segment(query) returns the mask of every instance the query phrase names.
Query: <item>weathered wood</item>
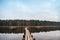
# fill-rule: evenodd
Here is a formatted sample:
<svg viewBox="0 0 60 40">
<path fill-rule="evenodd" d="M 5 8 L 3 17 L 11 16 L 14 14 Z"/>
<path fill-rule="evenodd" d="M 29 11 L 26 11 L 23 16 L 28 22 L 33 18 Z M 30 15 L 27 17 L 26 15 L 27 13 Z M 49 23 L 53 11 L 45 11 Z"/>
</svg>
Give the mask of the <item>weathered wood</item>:
<svg viewBox="0 0 60 40">
<path fill-rule="evenodd" d="M 21 40 L 36 40 L 33 38 L 33 34 L 32 36 L 31 34 L 27 28 L 25 28 L 25 32 L 23 36 L 23 39 Z"/>
</svg>

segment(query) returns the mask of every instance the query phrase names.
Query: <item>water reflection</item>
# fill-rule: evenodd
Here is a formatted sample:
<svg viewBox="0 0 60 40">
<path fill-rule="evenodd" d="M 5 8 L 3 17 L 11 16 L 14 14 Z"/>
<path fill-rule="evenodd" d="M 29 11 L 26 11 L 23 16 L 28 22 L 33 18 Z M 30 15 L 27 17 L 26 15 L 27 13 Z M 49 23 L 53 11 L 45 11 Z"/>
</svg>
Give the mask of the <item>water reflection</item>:
<svg viewBox="0 0 60 40">
<path fill-rule="evenodd" d="M 60 31 L 52 31 L 48 32 L 44 32 L 36 33 L 33 34 L 35 39 L 38 40 L 60 40 Z"/>
<path fill-rule="evenodd" d="M 52 31 L 48 32 L 44 32 L 36 33 L 32 33 L 33 37 L 37 40 L 60 40 L 60 31 Z M 10 33 L 12 34 L 7 34 L 3 33 L 2 35 L 0 32 L 0 40 L 22 40 L 23 36 L 23 33 L 16 34 Z"/>
<path fill-rule="evenodd" d="M 11 33 L 13 34 L 0 34 L 0 40 L 22 40 L 23 35 L 22 37 L 23 34 L 19 33 L 21 34 L 15 34 Z"/>
</svg>

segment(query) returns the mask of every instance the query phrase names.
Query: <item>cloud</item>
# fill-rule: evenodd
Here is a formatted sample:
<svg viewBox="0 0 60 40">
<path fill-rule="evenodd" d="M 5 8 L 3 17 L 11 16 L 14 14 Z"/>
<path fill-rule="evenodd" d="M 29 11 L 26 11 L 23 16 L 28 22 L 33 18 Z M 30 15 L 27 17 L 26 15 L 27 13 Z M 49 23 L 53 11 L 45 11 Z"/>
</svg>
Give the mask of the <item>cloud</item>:
<svg viewBox="0 0 60 40">
<path fill-rule="evenodd" d="M 0 19 L 33 19 L 37 20 L 35 19 L 42 20 L 46 20 L 55 21 L 59 21 L 58 12 L 56 9 L 54 2 L 57 0 L 49 0 L 49 2 L 43 2 L 45 3 L 41 2 L 41 4 L 39 1 L 40 4 L 36 3 L 36 4 L 31 4 L 29 5 L 22 2 L 17 2 L 19 1 L 15 2 L 17 1 L 13 2 L 8 2 L 8 4 L 7 4 L 2 8 L 2 12 L 1 13 L 0 11 L 1 15 Z M 37 4 L 38 4 L 39 5 L 35 5 Z"/>
<path fill-rule="evenodd" d="M 21 19 L 19 18 L 23 19 L 26 18 L 27 19 L 28 14 L 31 13 L 31 10 L 28 8 L 29 7 L 21 3 L 15 3 L 17 2 L 13 3 L 8 3 L 8 6 L 7 4 L 3 10 L 2 8 L 2 12 L 0 12 L 2 16 L 0 18 L 5 19 L 11 19 L 9 18 L 13 19 L 16 18 L 17 19 Z"/>
</svg>

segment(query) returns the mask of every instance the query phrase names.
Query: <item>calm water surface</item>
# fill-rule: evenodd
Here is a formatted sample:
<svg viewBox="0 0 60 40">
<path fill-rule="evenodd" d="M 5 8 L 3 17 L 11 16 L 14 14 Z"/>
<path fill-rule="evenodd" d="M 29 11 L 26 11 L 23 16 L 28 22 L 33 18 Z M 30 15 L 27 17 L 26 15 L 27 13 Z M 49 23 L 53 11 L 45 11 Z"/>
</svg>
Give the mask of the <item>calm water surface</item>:
<svg viewBox="0 0 60 40">
<path fill-rule="evenodd" d="M 48 32 L 42 32 L 36 33 L 32 33 L 33 37 L 37 40 L 60 40 L 60 31 L 52 31 Z M 2 35 L 0 32 L 0 40 L 22 40 L 23 36 L 23 33 L 15 34 L 12 33 L 8 34 L 3 33 Z"/>
</svg>

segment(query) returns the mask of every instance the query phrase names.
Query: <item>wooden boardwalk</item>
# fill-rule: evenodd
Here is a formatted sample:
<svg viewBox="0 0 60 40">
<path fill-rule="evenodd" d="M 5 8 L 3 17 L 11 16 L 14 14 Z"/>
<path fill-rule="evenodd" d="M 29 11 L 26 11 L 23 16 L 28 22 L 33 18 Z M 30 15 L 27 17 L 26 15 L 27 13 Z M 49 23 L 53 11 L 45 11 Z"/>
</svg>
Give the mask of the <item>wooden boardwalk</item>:
<svg viewBox="0 0 60 40">
<path fill-rule="evenodd" d="M 33 40 L 33 38 L 32 38 L 30 33 L 28 29 L 26 27 L 25 29 L 26 33 L 25 36 L 25 40 Z"/>
<path fill-rule="evenodd" d="M 36 40 L 34 39 L 33 38 L 32 36 L 26 26 L 25 31 L 24 38 L 21 40 Z"/>
</svg>

